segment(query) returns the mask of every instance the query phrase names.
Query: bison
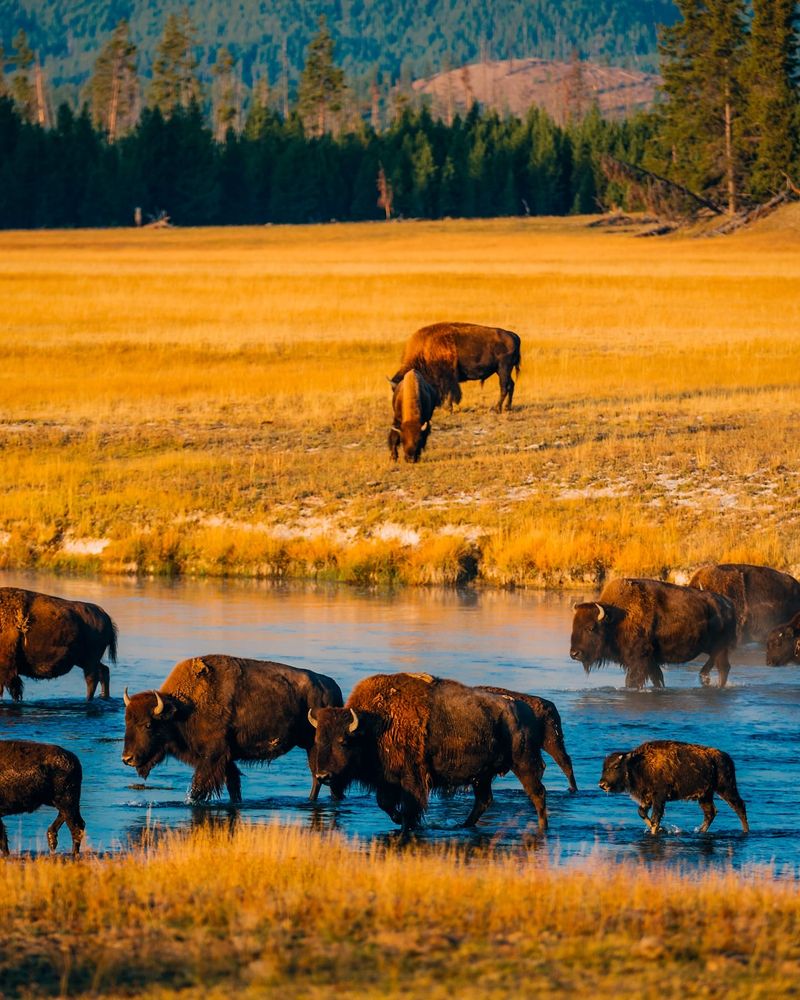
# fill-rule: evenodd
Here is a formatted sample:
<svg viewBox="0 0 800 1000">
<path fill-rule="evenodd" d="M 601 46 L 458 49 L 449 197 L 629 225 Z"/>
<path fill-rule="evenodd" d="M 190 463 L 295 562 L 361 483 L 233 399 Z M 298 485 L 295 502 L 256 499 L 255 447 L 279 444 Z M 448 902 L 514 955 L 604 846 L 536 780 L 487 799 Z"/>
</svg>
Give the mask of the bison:
<svg viewBox="0 0 800 1000">
<path fill-rule="evenodd" d="M 756 641 L 761 642 L 766 640 L 770 631 L 780 624 L 786 622 L 800 610 L 800 582 L 790 575 L 768 567 L 743 564 L 720 564 L 700 567 L 692 576 L 688 586 L 725 595 L 733 604 L 736 613 L 738 642 Z"/>
<path fill-rule="evenodd" d="M 113 664 L 117 660 L 117 627 L 106 611 L 94 604 L 70 600 L 12 587 L 0 588 L 0 695 L 6 687 L 15 701 L 21 700 L 23 691 L 22 677 L 49 679 L 64 675 L 77 665 L 85 674 L 87 700 L 92 700 L 99 682 L 102 697 L 109 698 L 109 668 L 101 661 L 106 649 Z"/>
<path fill-rule="evenodd" d="M 232 802 L 241 801 L 241 774 L 235 762 L 270 762 L 298 745 L 306 751 L 313 780 L 310 798 L 316 800 L 319 790 L 312 758 L 315 733 L 307 718 L 309 711 L 343 704 L 341 691 L 335 681 L 325 675 L 275 662 L 239 658 L 225 655 L 205 655 L 178 662 L 158 691 L 148 691 L 129 696 L 125 689 L 125 736 L 122 760 L 144 777 L 169 754 L 194 767 L 190 798 L 199 802 L 219 793 L 225 784 Z"/>
<path fill-rule="evenodd" d="M 800 663 L 800 611 L 788 621 L 774 628 L 767 637 L 766 650 L 766 660 L 768 666 L 782 666 L 793 662 Z"/>
<path fill-rule="evenodd" d="M 393 410 L 393 424 L 389 432 L 388 441 L 391 457 L 396 462 L 398 458 L 398 451 L 401 445 L 407 462 L 417 462 L 426 445 L 431 429 L 431 421 L 434 409 L 439 405 L 440 399 L 437 390 L 425 380 L 419 372 L 410 369 L 394 387 L 392 404 Z"/>
<path fill-rule="evenodd" d="M 613 753 L 605 758 L 599 786 L 606 792 L 627 793 L 639 804 L 638 812 L 653 834 L 658 833 L 666 801 L 697 800 L 703 810 L 704 820 L 699 830 L 706 833 L 717 812 L 713 801 L 715 792 L 728 803 L 740 819 L 744 833 L 749 831 L 745 805 L 738 792 L 733 761 L 727 753 L 715 748 L 669 740 L 645 742 L 631 751 Z"/>
<path fill-rule="evenodd" d="M 664 687 L 662 664 L 687 662 L 705 652 L 709 658 L 699 672 L 702 684 L 709 684 L 711 668 L 717 668 L 720 688 L 725 685 L 730 668 L 729 651 L 736 644 L 736 624 L 733 604 L 723 595 L 646 579 L 618 579 L 607 583 L 598 601 L 575 605 L 571 642 L 570 657 L 582 662 L 587 673 L 595 666 L 611 660 L 626 668 L 626 687 L 642 688 L 649 679 L 655 687 Z"/>
<path fill-rule="evenodd" d="M 570 792 L 576 792 L 577 788 L 571 760 L 565 746 L 563 731 L 560 715 L 556 706 L 553 702 L 539 697 L 498 687 L 482 685 L 475 688 L 479 691 L 484 691 L 519 700 L 527 704 L 535 717 L 539 730 L 538 741 L 543 749 L 553 758 L 568 780 Z"/>
<path fill-rule="evenodd" d="M 500 383 L 500 397 L 496 408 L 499 413 L 505 404 L 507 410 L 511 409 L 515 385 L 511 374 L 513 369 L 519 375 L 521 361 L 520 338 L 516 333 L 499 328 L 460 322 L 443 322 L 421 328 L 412 335 L 405 347 L 400 368 L 390 380 L 396 385 L 409 370 L 416 369 L 436 388 L 443 403 L 448 401 L 451 408 L 462 400 L 460 382 L 480 380 L 481 384 L 496 372 Z"/>
<path fill-rule="evenodd" d="M 356 685 L 344 708 L 326 708 L 309 714 L 309 720 L 316 729 L 316 778 L 340 794 L 355 782 L 375 792 L 378 805 L 401 827 L 404 836 L 416 827 L 427 807 L 430 791 L 448 793 L 470 785 L 476 799 L 464 825 L 472 827 L 492 802 L 491 782 L 494 776 L 513 770 L 537 811 L 540 832 L 547 828 L 546 793 L 541 780 L 544 770 L 536 721 L 526 702 L 423 674 L 402 674 L 369 676 Z"/>
<path fill-rule="evenodd" d="M 48 829 L 47 836 L 50 851 L 56 851 L 59 829 L 65 821 L 72 835 L 73 856 L 79 853 L 85 827 L 80 811 L 82 772 L 80 761 L 73 753 L 59 746 L 20 740 L 2 740 L 0 744 L 0 853 L 6 856 L 9 852 L 7 835 L 3 820 L 5 816 L 34 811 L 44 805 L 56 807 L 58 816 Z"/>
</svg>

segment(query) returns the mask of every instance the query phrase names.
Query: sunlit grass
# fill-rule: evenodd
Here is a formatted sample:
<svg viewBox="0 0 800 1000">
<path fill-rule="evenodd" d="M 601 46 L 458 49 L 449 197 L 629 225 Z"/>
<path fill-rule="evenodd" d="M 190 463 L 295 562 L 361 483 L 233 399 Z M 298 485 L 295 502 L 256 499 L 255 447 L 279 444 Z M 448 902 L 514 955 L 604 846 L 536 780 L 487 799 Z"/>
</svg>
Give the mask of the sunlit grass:
<svg viewBox="0 0 800 1000">
<path fill-rule="evenodd" d="M 117 571 L 260 575 L 314 575 L 357 582 L 456 582 L 473 575 L 496 584 L 583 585 L 613 573 L 683 572 L 705 559 L 746 557 L 800 567 L 800 542 L 791 530 L 800 471 L 798 436 L 800 365 L 800 230 L 796 208 L 781 220 L 727 240 L 687 239 L 648 240 L 586 227 L 585 220 L 519 220 L 194 230 L 0 234 L 0 473 L 5 487 L 0 513 L 0 565 Z M 511 416 L 490 414 L 497 383 L 467 384 L 460 413 L 437 412 L 428 449 L 418 467 L 390 467 L 385 441 L 391 414 L 385 376 L 395 371 L 403 341 L 416 327 L 447 317 L 514 328 L 523 338 L 523 368 Z M 386 523 L 417 532 L 415 537 L 386 531 Z"/>
<path fill-rule="evenodd" d="M 241 825 L 167 834 L 161 841 L 112 858 L 68 861 L 43 858 L 0 866 L 0 917 L 4 926 L 0 971 L 5 996 L 51 995 L 181 995 L 276 995 L 280 989 L 294 996 L 490 996 L 527 995 L 768 997 L 792 994 L 800 971 L 800 895 L 794 878 L 776 880 L 768 871 L 742 876 L 731 872 L 685 874 L 589 863 L 578 870 L 549 865 L 535 843 L 507 855 L 490 847 L 469 857 L 455 847 L 394 849 L 376 844 L 360 849 L 337 834 L 306 832 L 294 827 Z"/>
</svg>

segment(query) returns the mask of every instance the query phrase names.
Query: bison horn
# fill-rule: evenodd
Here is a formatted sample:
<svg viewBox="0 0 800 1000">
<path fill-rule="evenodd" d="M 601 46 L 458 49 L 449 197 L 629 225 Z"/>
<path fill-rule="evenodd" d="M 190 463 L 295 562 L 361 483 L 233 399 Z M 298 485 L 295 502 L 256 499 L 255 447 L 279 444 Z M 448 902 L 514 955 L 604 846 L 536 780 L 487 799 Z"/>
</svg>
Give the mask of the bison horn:
<svg viewBox="0 0 800 1000">
<path fill-rule="evenodd" d="M 595 602 L 595 606 L 597 607 L 598 611 L 597 621 L 602 621 L 605 616 L 605 611 L 603 607 L 599 603 Z"/>
<path fill-rule="evenodd" d="M 156 706 L 151 714 L 155 717 L 159 717 L 162 715 L 164 708 L 164 703 L 158 691 L 153 691 L 156 699 Z"/>
<path fill-rule="evenodd" d="M 423 433 L 429 426 L 429 421 L 425 421 L 427 422 L 423 423 L 420 429 Z"/>
<path fill-rule="evenodd" d="M 314 717 L 312 709 L 309 708 L 307 715 L 308 720 L 312 727 L 316 729 L 318 726 L 318 722 Z"/>
<path fill-rule="evenodd" d="M 128 690 L 127 685 L 124 689 L 123 697 L 124 703 L 126 707 L 130 705 L 131 699 L 128 694 Z"/>
<path fill-rule="evenodd" d="M 352 722 L 348 728 L 348 732 L 353 733 L 358 728 L 359 720 L 357 714 L 351 707 L 350 710 L 352 717 Z"/>
</svg>

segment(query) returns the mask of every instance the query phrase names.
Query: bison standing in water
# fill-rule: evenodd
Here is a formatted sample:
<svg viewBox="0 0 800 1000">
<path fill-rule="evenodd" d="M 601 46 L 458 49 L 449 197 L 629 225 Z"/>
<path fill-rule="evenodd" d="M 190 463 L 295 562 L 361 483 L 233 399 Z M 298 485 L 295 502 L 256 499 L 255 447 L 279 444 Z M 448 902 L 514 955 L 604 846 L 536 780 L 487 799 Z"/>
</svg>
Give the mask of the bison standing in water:
<svg viewBox="0 0 800 1000">
<path fill-rule="evenodd" d="M 699 672 L 701 681 L 708 685 L 712 668 L 717 668 L 720 688 L 725 685 L 730 668 L 729 651 L 736 643 L 736 625 L 734 607 L 727 598 L 718 594 L 647 579 L 619 579 L 607 583 L 598 601 L 577 604 L 574 612 L 570 656 L 582 662 L 587 673 L 595 666 L 611 660 L 626 668 L 626 687 L 642 688 L 649 679 L 655 687 L 664 687 L 662 664 L 687 662 L 704 653 L 710 657 Z"/>
<path fill-rule="evenodd" d="M 391 457 L 396 462 L 398 458 L 398 450 L 401 445 L 407 462 L 417 462 L 426 445 L 431 429 L 431 421 L 434 409 L 439 405 L 440 399 L 437 390 L 425 380 L 419 372 L 412 370 L 407 372 L 401 381 L 394 386 L 392 406 L 393 410 L 393 425 L 389 431 L 388 441 Z"/>
<path fill-rule="evenodd" d="M 417 826 L 427 806 L 430 791 L 452 792 L 463 787 L 472 787 L 476 799 L 464 825 L 473 826 L 492 802 L 491 779 L 510 770 L 518 777 L 537 812 L 540 832 L 547 828 L 546 793 L 541 780 L 544 768 L 535 719 L 525 702 L 423 674 L 401 674 L 369 676 L 354 688 L 344 708 L 326 708 L 308 715 L 316 730 L 317 778 L 340 794 L 354 782 L 376 792 L 377 803 L 406 834 Z"/>
<path fill-rule="evenodd" d="M 2 740 L 0 744 L 0 853 L 7 855 L 9 850 L 6 830 L 2 820 L 5 816 L 34 811 L 43 805 L 52 806 L 58 810 L 58 816 L 46 832 L 50 851 L 56 851 L 59 828 L 66 822 L 72 837 L 74 856 L 79 853 L 85 825 L 80 810 L 82 771 L 80 761 L 73 753 L 58 746 L 20 740 Z"/>
<path fill-rule="evenodd" d="M 319 790 L 312 758 L 315 732 L 308 720 L 309 711 L 342 704 L 342 694 L 336 682 L 325 675 L 275 662 L 252 660 L 223 655 L 206 655 L 178 662 L 159 691 L 143 692 L 130 697 L 125 690 L 125 738 L 122 760 L 145 778 L 168 754 L 195 768 L 190 797 L 198 802 L 219 793 L 225 784 L 232 802 L 241 801 L 241 774 L 235 762 L 269 762 L 298 746 L 307 751 L 313 782 L 310 798 L 316 800 Z"/>
<path fill-rule="evenodd" d="M 571 759 L 566 749 L 560 715 L 556 706 L 553 702 L 539 697 L 494 686 L 481 685 L 474 689 L 522 701 L 530 708 L 536 721 L 538 732 L 537 740 L 544 751 L 551 756 L 567 778 L 570 792 L 576 792 L 577 788 Z"/>
<path fill-rule="evenodd" d="M 113 664 L 117 660 L 117 629 L 110 616 L 97 605 L 55 597 L 17 588 L 0 587 L 0 695 L 6 686 L 15 702 L 21 700 L 23 691 L 22 677 L 50 679 L 64 675 L 77 665 L 84 671 L 88 701 L 92 699 L 99 682 L 102 697 L 109 698 L 109 668 L 101 661 L 106 649 Z"/>
<path fill-rule="evenodd" d="M 767 637 L 766 650 L 766 660 L 768 666 L 780 666 L 792 663 L 800 663 L 800 611 L 788 621 L 774 628 Z"/>
<path fill-rule="evenodd" d="M 462 395 L 459 383 L 472 380 L 480 380 L 481 384 L 493 374 L 497 374 L 500 382 L 500 397 L 496 408 L 499 413 L 505 404 L 507 410 L 511 409 L 515 385 L 511 373 L 515 370 L 518 377 L 521 363 L 520 338 L 516 333 L 499 328 L 460 322 L 443 322 L 421 328 L 414 333 L 406 344 L 400 368 L 391 380 L 396 385 L 409 370 L 415 369 L 423 374 L 436 388 L 443 404 L 449 401 L 450 407 L 460 402 Z"/>
<path fill-rule="evenodd" d="M 606 792 L 630 794 L 639 804 L 638 812 L 653 834 L 658 833 L 666 801 L 697 800 L 703 811 L 704 820 L 699 830 L 706 833 L 717 812 L 713 801 L 715 793 L 725 800 L 737 814 L 745 833 L 749 830 L 745 805 L 738 792 L 733 761 L 728 754 L 715 748 L 669 740 L 646 742 L 630 752 L 617 752 L 606 757 L 599 786 Z"/>
<path fill-rule="evenodd" d="M 787 622 L 800 610 L 800 582 L 790 575 L 768 567 L 743 564 L 721 564 L 701 567 L 692 576 L 689 586 L 724 595 L 732 602 L 736 613 L 738 642 L 765 641 L 770 631 L 782 623 Z"/>
</svg>

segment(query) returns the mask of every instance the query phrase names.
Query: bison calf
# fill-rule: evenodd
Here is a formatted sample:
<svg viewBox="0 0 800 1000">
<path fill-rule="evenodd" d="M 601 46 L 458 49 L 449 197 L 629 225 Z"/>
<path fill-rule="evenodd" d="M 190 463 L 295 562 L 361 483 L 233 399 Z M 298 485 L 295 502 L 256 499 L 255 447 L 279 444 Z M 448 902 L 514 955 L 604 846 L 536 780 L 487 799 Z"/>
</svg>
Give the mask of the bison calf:
<svg viewBox="0 0 800 1000">
<path fill-rule="evenodd" d="M 770 666 L 782 666 L 793 662 L 800 663 L 800 611 L 788 621 L 774 628 L 767 637 L 766 652 L 766 663 Z"/>
<path fill-rule="evenodd" d="M 50 851 L 56 850 L 58 829 L 66 822 L 72 836 L 74 856 L 79 853 L 85 825 L 80 812 L 80 801 L 82 770 L 79 759 L 72 753 L 58 746 L 19 740 L 0 741 L 0 854 L 9 854 L 7 834 L 2 820 L 5 816 L 34 811 L 45 804 L 58 809 L 58 816 L 46 832 Z"/>
<path fill-rule="evenodd" d="M 702 808 L 705 817 L 699 832 L 707 832 L 717 812 L 713 801 L 715 792 L 728 803 L 738 816 L 745 832 L 749 830 L 745 805 L 738 792 L 733 761 L 728 754 L 715 748 L 669 740 L 645 742 L 632 751 L 614 753 L 606 757 L 599 786 L 606 792 L 627 793 L 639 804 L 638 812 L 653 834 L 658 833 L 666 801 L 696 800 Z"/>
</svg>

